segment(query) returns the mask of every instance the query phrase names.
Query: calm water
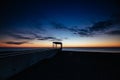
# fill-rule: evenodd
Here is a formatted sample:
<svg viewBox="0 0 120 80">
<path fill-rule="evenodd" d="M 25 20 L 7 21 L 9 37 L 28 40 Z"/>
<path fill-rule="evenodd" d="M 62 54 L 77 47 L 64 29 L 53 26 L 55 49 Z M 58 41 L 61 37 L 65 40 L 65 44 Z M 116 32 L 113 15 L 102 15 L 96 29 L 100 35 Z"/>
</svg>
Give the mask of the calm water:
<svg viewBox="0 0 120 80">
<path fill-rule="evenodd" d="M 103 52 L 116 53 L 120 53 L 120 48 L 63 48 L 63 51 L 80 51 L 85 52 L 83 51 L 88 52 Z"/>
<path fill-rule="evenodd" d="M 85 52 L 83 51 L 88 52 L 107 52 L 116 53 L 120 53 L 120 48 L 63 48 L 63 51 L 80 51 Z M 48 50 L 48 48 L 0 48 L 0 52 L 7 51 L 18 51 L 31 50 L 38 50 L 36 49 L 43 50 Z"/>
</svg>

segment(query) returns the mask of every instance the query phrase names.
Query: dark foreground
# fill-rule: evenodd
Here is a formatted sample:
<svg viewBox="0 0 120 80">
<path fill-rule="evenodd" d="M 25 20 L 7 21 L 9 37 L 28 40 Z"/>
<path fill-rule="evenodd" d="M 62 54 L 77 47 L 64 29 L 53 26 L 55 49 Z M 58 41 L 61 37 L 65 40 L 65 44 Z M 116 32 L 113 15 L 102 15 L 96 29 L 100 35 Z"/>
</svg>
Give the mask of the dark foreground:
<svg viewBox="0 0 120 80">
<path fill-rule="evenodd" d="M 10 78 L 9 80 L 120 80 L 120 55 L 118 52 L 117 54 L 111 53 L 103 53 L 79 52 L 75 52 L 63 51 L 65 52 L 60 52 L 55 56 L 53 58 L 40 61 L 38 64 L 34 65 L 28 69 Z"/>
</svg>

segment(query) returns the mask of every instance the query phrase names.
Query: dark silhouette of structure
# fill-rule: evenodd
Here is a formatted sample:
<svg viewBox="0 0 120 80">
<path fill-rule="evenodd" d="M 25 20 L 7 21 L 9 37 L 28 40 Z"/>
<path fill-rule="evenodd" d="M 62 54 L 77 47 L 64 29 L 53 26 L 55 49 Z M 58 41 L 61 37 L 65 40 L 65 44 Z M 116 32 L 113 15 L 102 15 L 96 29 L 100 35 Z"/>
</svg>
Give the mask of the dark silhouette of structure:
<svg viewBox="0 0 120 80">
<path fill-rule="evenodd" d="M 53 42 L 53 48 L 57 48 L 57 45 L 60 45 L 60 49 L 62 49 L 62 42 Z"/>
</svg>

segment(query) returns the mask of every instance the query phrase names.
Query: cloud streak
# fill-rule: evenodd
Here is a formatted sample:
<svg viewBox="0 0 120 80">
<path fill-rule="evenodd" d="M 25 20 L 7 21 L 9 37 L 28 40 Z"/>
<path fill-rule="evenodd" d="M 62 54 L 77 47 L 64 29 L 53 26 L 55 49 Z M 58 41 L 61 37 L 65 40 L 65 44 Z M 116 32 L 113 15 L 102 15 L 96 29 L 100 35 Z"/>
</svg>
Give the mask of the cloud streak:
<svg viewBox="0 0 120 80">
<path fill-rule="evenodd" d="M 34 33 L 30 32 L 32 33 L 29 33 L 29 35 L 23 34 L 10 34 L 8 35 L 16 39 L 23 40 L 29 40 L 27 41 L 32 40 L 36 40 L 34 39 L 39 40 L 44 40 L 57 41 L 62 41 L 62 39 L 59 39 L 55 37 L 51 36 L 44 36 L 40 34 Z"/>
<path fill-rule="evenodd" d="M 11 37 L 18 39 L 22 39 L 29 40 L 33 40 L 34 38 L 35 37 L 28 36 L 17 34 L 10 34 Z"/>
<path fill-rule="evenodd" d="M 94 24 L 92 25 L 94 26 L 88 27 L 89 31 L 93 32 L 96 31 L 103 31 L 110 28 L 112 24 L 113 25 L 114 24 L 110 21 L 101 21 L 99 22 L 98 22 Z"/>
<path fill-rule="evenodd" d="M 16 41 L 7 41 L 9 42 L 5 42 L 3 43 L 10 44 L 19 45 L 24 44 L 29 42 L 23 41 L 18 41 L 20 42 Z"/>
<path fill-rule="evenodd" d="M 113 30 L 115 31 L 110 31 L 106 33 L 109 35 L 120 35 L 120 30 Z"/>
<path fill-rule="evenodd" d="M 38 40 L 46 40 L 57 41 L 61 41 L 63 40 L 53 37 L 40 37 L 42 38 L 38 38 Z"/>
<path fill-rule="evenodd" d="M 120 31 L 115 30 L 117 31 L 111 31 L 113 32 L 106 33 L 107 30 L 108 32 L 108 30 L 116 27 L 116 25 L 120 26 L 120 13 L 118 16 L 118 14 L 114 16 L 107 20 L 97 22 L 92 25 L 93 26 L 87 27 L 83 29 L 77 28 L 80 26 L 76 27 L 69 27 L 62 25 L 64 24 L 58 23 L 56 22 L 52 23 L 53 28 L 58 29 L 67 30 L 77 35 L 84 36 L 92 36 L 97 35 L 101 33 L 101 34 L 105 33 L 103 34 L 115 34 L 113 35 L 117 34 L 118 36 L 119 32 Z M 117 27 L 117 29 L 120 29 L 120 27 Z"/>
</svg>

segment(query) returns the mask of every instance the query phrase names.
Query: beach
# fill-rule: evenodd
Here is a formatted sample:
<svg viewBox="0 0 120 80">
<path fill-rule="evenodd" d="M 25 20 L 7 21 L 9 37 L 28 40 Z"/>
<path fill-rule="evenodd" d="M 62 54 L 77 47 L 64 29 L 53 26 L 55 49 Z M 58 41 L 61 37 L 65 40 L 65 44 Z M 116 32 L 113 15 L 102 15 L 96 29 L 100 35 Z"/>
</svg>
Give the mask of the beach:
<svg viewBox="0 0 120 80">
<path fill-rule="evenodd" d="M 8 79 L 9 80 L 119 80 L 120 66 L 120 54 L 118 53 L 111 53 L 91 52 L 87 52 L 69 51 L 59 51 L 56 55 L 48 59 L 41 60 L 41 61 L 27 69 L 15 75 Z"/>
</svg>

